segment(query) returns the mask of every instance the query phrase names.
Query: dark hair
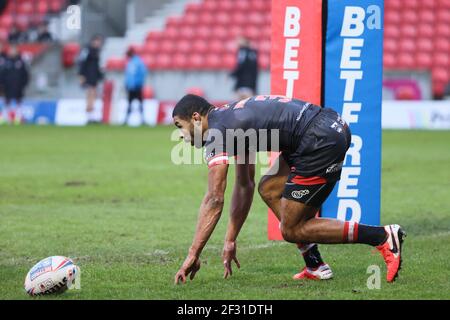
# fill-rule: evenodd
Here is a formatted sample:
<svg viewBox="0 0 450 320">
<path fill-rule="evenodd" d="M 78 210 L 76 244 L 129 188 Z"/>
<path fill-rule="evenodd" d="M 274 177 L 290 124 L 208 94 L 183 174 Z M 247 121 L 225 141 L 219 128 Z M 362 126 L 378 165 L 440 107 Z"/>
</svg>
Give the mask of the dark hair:
<svg viewBox="0 0 450 320">
<path fill-rule="evenodd" d="M 193 94 L 187 94 L 177 103 L 173 111 L 172 116 L 173 117 L 177 116 L 184 119 L 189 119 L 194 112 L 198 112 L 201 116 L 206 115 L 213 106 L 204 98 Z"/>
</svg>

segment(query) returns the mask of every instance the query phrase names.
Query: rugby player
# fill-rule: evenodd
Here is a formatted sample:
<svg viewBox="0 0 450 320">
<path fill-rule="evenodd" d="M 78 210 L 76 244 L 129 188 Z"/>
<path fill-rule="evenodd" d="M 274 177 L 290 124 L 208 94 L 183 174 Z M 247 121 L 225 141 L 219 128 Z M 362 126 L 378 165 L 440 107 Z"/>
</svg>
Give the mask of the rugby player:
<svg viewBox="0 0 450 320">
<path fill-rule="evenodd" d="M 176 105 L 172 114 L 174 123 L 181 131 L 185 141 L 198 148 L 205 147 L 205 158 L 208 165 L 208 188 L 201 204 L 195 236 L 187 257 L 175 277 L 175 283 L 185 283 L 188 276 L 192 280 L 200 268 L 200 255 L 211 235 L 222 213 L 230 157 L 236 156 L 236 174 L 239 178 L 235 185 L 223 252 L 224 278 L 232 274 L 232 260 L 240 267 L 236 254 L 236 239 L 249 211 L 252 200 L 254 187 L 254 168 L 253 153 L 260 151 L 280 152 L 277 162 L 259 182 L 258 191 L 262 198 L 280 220 L 280 227 L 284 240 L 298 244 L 300 250 L 311 251 L 313 259 L 321 266 L 326 266 L 321 259 L 316 244 L 362 243 L 375 247 L 380 251 L 387 266 L 387 282 L 395 281 L 401 266 L 401 250 L 405 233 L 399 225 L 374 226 L 317 217 L 316 214 L 339 180 L 345 155 L 351 143 L 351 132 L 344 120 L 333 110 L 302 101 L 281 96 L 257 96 L 216 108 L 203 98 L 195 95 L 186 95 Z M 304 271 L 312 270 L 305 258 L 307 266 Z M 298 277 L 307 277 L 303 271 Z"/>
</svg>

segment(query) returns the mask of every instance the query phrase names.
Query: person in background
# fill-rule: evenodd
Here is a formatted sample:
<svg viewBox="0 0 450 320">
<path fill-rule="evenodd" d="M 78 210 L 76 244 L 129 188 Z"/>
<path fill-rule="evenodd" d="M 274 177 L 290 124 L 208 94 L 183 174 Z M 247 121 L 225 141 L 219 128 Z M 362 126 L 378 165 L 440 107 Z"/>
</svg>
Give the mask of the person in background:
<svg viewBox="0 0 450 320">
<path fill-rule="evenodd" d="M 18 44 L 23 43 L 28 41 L 28 37 L 26 33 L 21 31 L 17 26 L 13 24 L 11 27 L 11 29 L 8 35 L 8 42 L 11 44 Z"/>
<path fill-rule="evenodd" d="M 8 56 L 4 48 L 4 44 L 0 42 L 0 97 L 4 97 L 4 80 L 5 82 L 4 72 L 6 65 L 6 63 Z M 6 113 L 6 109 L 3 105 L 3 104 L 4 103 L 0 104 L 0 125 L 5 123 L 7 121 L 8 117 Z"/>
<path fill-rule="evenodd" d="M 24 92 L 29 80 L 29 75 L 26 64 L 22 58 L 16 46 L 11 46 L 9 49 L 9 55 L 5 62 L 5 65 L 3 71 L 3 85 L 5 97 L 6 112 L 9 114 L 10 121 L 16 124 L 20 124 L 23 120 L 21 112 L 21 105 L 24 94 Z M 15 101 L 15 110 L 12 110 L 12 102 Z"/>
<path fill-rule="evenodd" d="M 237 59 L 237 64 L 231 75 L 236 80 L 234 88 L 236 94 L 238 99 L 242 100 L 250 97 L 256 94 L 257 80 L 258 72 L 258 68 L 257 51 L 253 48 L 252 48 L 248 39 L 244 37 L 238 37 L 238 43 L 239 47 Z"/>
<path fill-rule="evenodd" d="M 127 114 L 125 119 L 124 124 L 127 124 L 132 110 L 133 101 L 136 100 L 138 101 L 142 119 L 144 119 L 142 90 L 144 85 L 147 73 L 147 68 L 142 60 L 131 47 L 127 52 L 128 62 L 126 66 L 125 73 L 125 85 L 128 95 L 128 107 Z"/>
<path fill-rule="evenodd" d="M 445 100 L 450 100 L 450 83 L 449 81 L 445 88 L 443 96 L 444 101 Z"/>
<path fill-rule="evenodd" d="M 103 43 L 103 37 L 99 35 L 95 35 L 91 40 L 88 46 L 81 51 L 79 59 L 79 72 L 80 82 L 83 87 L 86 88 L 87 93 L 86 104 L 86 111 L 88 115 L 88 122 L 94 122 L 93 115 L 95 101 L 97 97 L 97 88 L 98 84 L 103 78 L 103 74 L 100 68 L 100 53 Z"/>
<path fill-rule="evenodd" d="M 42 23 L 38 26 L 36 42 L 42 43 L 51 42 L 53 41 L 53 38 L 51 34 L 48 29 L 48 25 L 46 23 Z"/>
</svg>

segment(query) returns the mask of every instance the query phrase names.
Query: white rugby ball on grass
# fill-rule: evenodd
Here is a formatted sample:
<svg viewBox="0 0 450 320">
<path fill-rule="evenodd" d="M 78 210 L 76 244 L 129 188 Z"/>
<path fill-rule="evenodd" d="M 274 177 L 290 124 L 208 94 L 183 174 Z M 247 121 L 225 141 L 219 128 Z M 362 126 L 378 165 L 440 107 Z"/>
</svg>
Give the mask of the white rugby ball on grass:
<svg viewBox="0 0 450 320">
<path fill-rule="evenodd" d="M 26 291 L 30 296 L 45 295 L 55 293 L 62 293 L 75 284 L 76 279 L 79 279 L 80 268 L 75 265 L 71 259 L 63 256 L 51 256 L 40 261 L 30 269 L 26 277 L 24 285 Z"/>
</svg>

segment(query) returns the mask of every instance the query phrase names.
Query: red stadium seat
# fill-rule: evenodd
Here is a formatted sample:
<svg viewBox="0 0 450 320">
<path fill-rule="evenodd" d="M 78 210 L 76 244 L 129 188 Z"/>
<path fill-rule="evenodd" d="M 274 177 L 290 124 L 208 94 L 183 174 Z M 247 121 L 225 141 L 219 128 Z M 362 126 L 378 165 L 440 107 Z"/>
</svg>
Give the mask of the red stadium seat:
<svg viewBox="0 0 450 320">
<path fill-rule="evenodd" d="M 38 13 L 43 14 L 47 13 L 49 10 L 49 6 L 47 2 L 43 1 L 38 1 L 36 4 L 36 9 Z"/>
<path fill-rule="evenodd" d="M 192 49 L 192 42 L 186 39 L 182 38 L 177 44 L 176 49 L 175 47 L 176 52 L 182 53 L 184 54 L 189 53 Z"/>
<path fill-rule="evenodd" d="M 390 24 L 397 25 L 401 22 L 401 16 L 399 12 L 395 11 L 388 11 L 387 13 L 386 11 L 384 17 L 386 24 Z"/>
<path fill-rule="evenodd" d="M 223 26 L 217 25 L 216 25 L 211 28 L 212 32 L 212 37 L 214 37 L 216 39 L 220 39 L 224 40 L 228 38 L 229 38 L 229 34 L 227 28 Z"/>
<path fill-rule="evenodd" d="M 107 70 L 114 71 L 122 71 L 125 67 L 126 63 L 126 59 L 125 58 L 121 58 L 115 57 L 116 58 L 111 58 L 107 61 L 106 68 Z"/>
<path fill-rule="evenodd" d="M 410 53 L 402 53 L 398 55 L 398 61 L 397 59 L 398 65 L 399 67 L 405 69 L 410 69 L 414 67 L 415 65 L 415 63 L 413 55 Z"/>
<path fill-rule="evenodd" d="M 219 54 L 224 52 L 224 41 L 217 39 L 213 39 L 213 40 L 209 42 L 208 51 L 215 54 Z"/>
<path fill-rule="evenodd" d="M 227 0 L 221 0 L 216 2 L 218 2 L 218 10 L 221 12 L 230 12 L 235 10 L 235 7 L 234 0 L 233 1 Z"/>
<path fill-rule="evenodd" d="M 229 70 L 233 69 L 236 65 L 236 54 L 230 53 L 228 53 L 223 56 L 222 65 L 223 68 Z"/>
<path fill-rule="evenodd" d="M 418 28 L 418 34 L 421 39 L 430 38 L 432 38 L 434 35 L 434 29 L 432 25 L 430 24 L 420 24 Z"/>
<path fill-rule="evenodd" d="M 221 59 L 220 55 L 216 54 L 209 54 L 206 56 L 205 63 L 205 67 L 206 69 L 210 69 L 212 70 L 220 68 L 221 64 Z"/>
<path fill-rule="evenodd" d="M 58 12 L 62 10 L 63 6 L 63 1 L 57 0 L 53 0 L 52 2 L 51 0 L 50 6 L 50 10 L 53 12 Z"/>
<path fill-rule="evenodd" d="M 153 99 L 155 96 L 154 90 L 152 86 L 148 85 L 147 85 L 143 87 L 143 92 L 142 92 L 144 100 L 145 99 Z"/>
<path fill-rule="evenodd" d="M 258 58 L 258 63 L 260 68 L 265 70 L 270 69 L 270 55 L 268 54 L 260 54 Z"/>
<path fill-rule="evenodd" d="M 442 81 L 433 81 L 433 91 L 434 95 L 438 97 L 442 97 L 445 91 L 446 86 L 448 82 Z"/>
<path fill-rule="evenodd" d="M 438 3 L 438 7 L 441 8 L 445 8 L 450 9 L 450 0 L 439 0 Z"/>
<path fill-rule="evenodd" d="M 173 66 L 172 61 L 172 57 L 168 54 L 160 53 L 162 54 L 155 55 L 155 63 L 154 68 L 157 69 L 168 69 Z"/>
<path fill-rule="evenodd" d="M 29 28 L 30 20 L 29 16 L 25 15 L 20 15 L 15 18 L 15 23 L 18 28 L 19 29 L 23 31 L 24 31 Z"/>
<path fill-rule="evenodd" d="M 435 49 L 434 48 L 433 41 L 429 38 L 419 38 L 417 44 L 417 48 L 419 52 L 426 52 L 427 54 Z"/>
<path fill-rule="evenodd" d="M 169 39 L 165 39 L 160 42 L 159 51 L 165 53 L 171 53 L 175 51 L 176 47 L 176 43 L 173 41 Z"/>
<path fill-rule="evenodd" d="M 0 19 L 0 28 L 2 28 L 9 29 L 13 24 L 13 19 L 11 15 L 3 15 Z"/>
<path fill-rule="evenodd" d="M 145 65 L 151 70 L 156 69 L 156 60 L 154 55 L 145 55 L 141 57 Z"/>
<path fill-rule="evenodd" d="M 196 30 L 194 27 L 188 26 L 182 26 L 178 31 L 179 36 L 181 39 L 185 39 L 190 41 L 194 38 L 196 37 Z"/>
<path fill-rule="evenodd" d="M 161 32 L 152 31 L 154 32 L 149 32 L 146 37 L 146 41 L 148 42 L 152 42 L 160 40 L 163 38 L 163 33 Z"/>
<path fill-rule="evenodd" d="M 398 27 L 399 26 L 390 25 L 386 25 L 385 29 L 384 30 L 384 34 L 386 39 L 395 39 L 399 37 L 400 35 L 400 31 Z"/>
<path fill-rule="evenodd" d="M 153 54 L 158 52 L 159 50 L 160 45 L 160 41 L 159 40 L 157 41 L 150 41 L 145 43 L 143 47 L 144 54 Z"/>
<path fill-rule="evenodd" d="M 441 9 L 437 11 L 437 18 L 438 22 L 443 23 L 450 23 L 450 9 Z"/>
<path fill-rule="evenodd" d="M 74 42 L 70 42 L 63 45 L 62 54 L 62 63 L 65 68 L 69 68 L 75 65 L 75 63 L 76 59 L 79 54 L 80 50 L 80 46 L 78 43 Z"/>
<path fill-rule="evenodd" d="M 384 50 L 385 52 L 396 53 L 398 49 L 398 42 L 396 39 L 392 38 L 390 38 L 386 37 L 386 38 L 384 41 Z"/>
<path fill-rule="evenodd" d="M 244 33 L 244 28 L 240 25 L 232 25 L 228 30 L 231 39 L 237 39 L 237 37 L 243 35 Z"/>
<path fill-rule="evenodd" d="M 227 27 L 231 22 L 231 14 L 227 12 L 219 12 L 215 17 L 215 21 L 218 25 L 219 24 L 223 25 Z"/>
<path fill-rule="evenodd" d="M 424 8 L 431 9 L 435 8 L 437 6 L 436 2 L 438 1 L 434 0 L 421 0 L 420 3 L 420 7 Z"/>
<path fill-rule="evenodd" d="M 240 11 L 234 11 L 230 16 L 230 20 L 233 25 L 243 25 L 246 23 L 247 19 L 247 15 L 244 13 Z"/>
<path fill-rule="evenodd" d="M 259 42 L 258 49 L 261 54 L 267 54 L 271 52 L 271 41 L 269 40 L 266 40 Z"/>
<path fill-rule="evenodd" d="M 434 46 L 436 50 L 436 51 L 443 52 L 447 52 L 450 56 L 450 39 L 440 38 L 435 38 Z"/>
<path fill-rule="evenodd" d="M 450 37 L 450 23 L 446 22 L 447 23 L 439 23 L 436 28 L 436 35 L 439 36 L 443 37 L 447 39 L 449 39 Z"/>
<path fill-rule="evenodd" d="M 402 38 L 400 42 L 400 50 L 403 52 L 414 52 L 416 49 L 416 44 L 414 40 L 409 38 Z"/>
<path fill-rule="evenodd" d="M 205 67 L 204 62 L 204 55 L 195 53 L 189 56 L 188 65 L 188 66 L 190 69 L 199 70 L 203 69 Z"/>
<path fill-rule="evenodd" d="M 427 53 L 419 52 L 416 56 L 416 60 L 417 68 L 422 69 L 426 69 L 426 70 L 430 69 L 433 63 L 433 60 L 431 54 Z"/>
<path fill-rule="evenodd" d="M 401 0 L 385 0 L 385 7 L 386 11 L 397 10 L 398 10 L 402 7 L 403 3 L 403 1 Z"/>
<path fill-rule="evenodd" d="M 219 1 L 211 0 L 207 1 L 204 1 L 201 6 L 201 11 L 217 12 L 218 8 Z"/>
<path fill-rule="evenodd" d="M 447 51 L 446 53 L 436 53 L 433 57 L 433 65 L 435 66 L 439 66 L 441 67 L 450 69 L 450 56 Z"/>
<path fill-rule="evenodd" d="M 191 12 L 186 14 L 181 18 L 182 26 L 182 28 L 185 28 L 187 26 L 191 27 L 196 25 L 198 22 L 199 13 L 193 13 Z"/>
<path fill-rule="evenodd" d="M 256 25 L 263 25 L 265 21 L 264 18 L 264 14 L 262 13 L 256 12 L 252 12 L 254 13 L 250 13 L 247 18 L 248 23 Z"/>
<path fill-rule="evenodd" d="M 432 71 L 432 76 L 434 81 L 448 81 L 450 78 L 450 71 L 446 68 L 438 67 L 434 67 Z"/>
<path fill-rule="evenodd" d="M 247 0 L 235 0 L 235 5 L 234 7 L 236 11 L 246 12 L 247 11 L 251 8 L 251 3 Z"/>
<path fill-rule="evenodd" d="M 33 13 L 34 12 L 34 8 L 32 3 L 30 2 L 25 2 L 20 4 L 19 3 L 17 10 L 17 14 L 24 15 L 29 15 Z"/>
<path fill-rule="evenodd" d="M 407 10 L 402 12 L 401 17 L 402 23 L 415 24 L 417 23 L 418 17 L 417 11 L 413 10 Z M 412 0 L 407 0 L 409 1 L 405 1 L 405 4 L 410 2 Z"/>
<path fill-rule="evenodd" d="M 411 24 L 406 24 L 401 27 L 401 33 L 403 37 L 408 37 L 413 38 L 417 36 L 418 32 L 418 31 L 415 25 Z"/>
<path fill-rule="evenodd" d="M 201 54 L 205 54 L 208 50 L 208 45 L 206 41 L 199 39 L 198 39 L 194 41 L 192 45 L 192 51 L 195 53 Z"/>
<path fill-rule="evenodd" d="M 175 16 L 171 16 L 169 17 L 168 17 L 165 23 L 166 28 L 179 28 L 181 24 L 181 19 L 179 17 Z"/>
<path fill-rule="evenodd" d="M 176 27 L 169 27 L 171 28 L 166 28 L 163 32 L 163 40 L 161 41 L 169 40 L 173 41 L 178 40 L 180 35 L 179 32 L 180 28 Z"/>
<path fill-rule="evenodd" d="M 435 14 L 433 10 L 421 10 L 417 13 L 419 13 L 419 21 L 422 23 L 427 23 L 431 24 L 434 23 L 435 19 Z"/>
<path fill-rule="evenodd" d="M 418 0 L 407 0 L 402 2 L 402 7 L 404 8 L 416 10 L 419 6 L 420 5 L 420 1 Z"/>
<path fill-rule="evenodd" d="M 8 31 L 7 31 L 4 29 L 0 29 L 0 41 L 5 42 L 8 38 Z"/>
<path fill-rule="evenodd" d="M 203 6 L 202 7 L 202 3 L 187 3 L 185 9 L 185 13 L 188 14 L 194 13 L 195 14 L 201 11 Z"/>
<path fill-rule="evenodd" d="M 175 54 L 173 57 L 173 61 L 172 61 L 174 69 L 184 69 L 187 67 L 188 63 L 188 57 L 186 53 L 180 53 L 182 52 Z"/>
<path fill-rule="evenodd" d="M 198 23 L 206 26 L 215 24 L 215 15 L 209 12 L 201 12 L 198 16 Z"/>
<path fill-rule="evenodd" d="M 399 87 L 396 89 L 396 94 L 395 96 L 396 100 L 415 100 L 416 98 L 416 94 L 415 89 L 408 85 L 404 85 Z"/>
<path fill-rule="evenodd" d="M 210 27 L 208 26 L 201 26 L 196 29 L 196 37 L 200 39 L 209 39 L 212 35 L 212 31 Z"/>
<path fill-rule="evenodd" d="M 265 0 L 248 0 L 251 1 L 251 8 L 256 11 L 262 11 L 262 12 L 266 11 L 270 11 L 271 5 L 271 1 Z"/>
</svg>

